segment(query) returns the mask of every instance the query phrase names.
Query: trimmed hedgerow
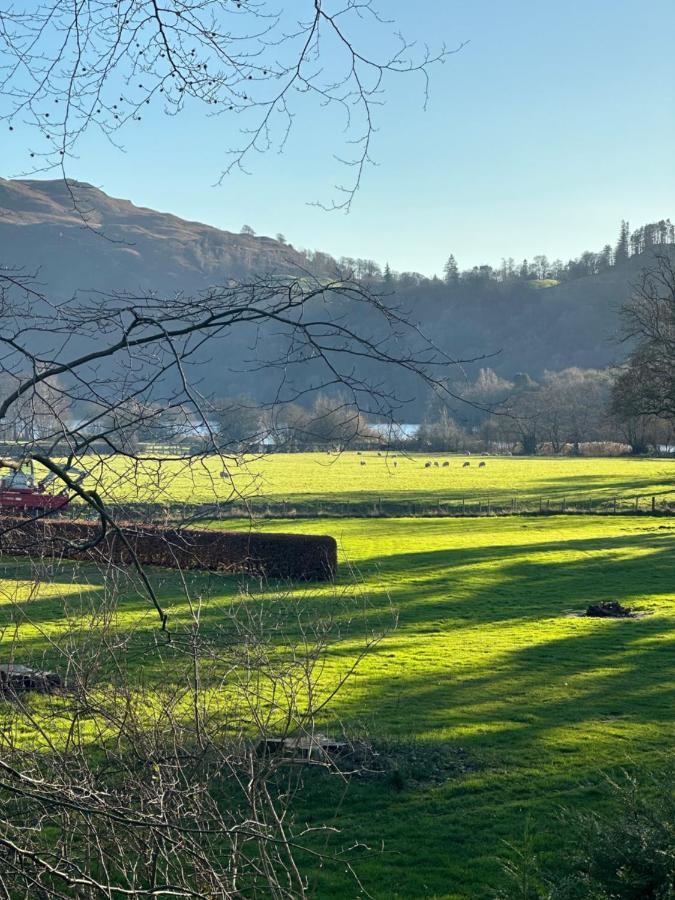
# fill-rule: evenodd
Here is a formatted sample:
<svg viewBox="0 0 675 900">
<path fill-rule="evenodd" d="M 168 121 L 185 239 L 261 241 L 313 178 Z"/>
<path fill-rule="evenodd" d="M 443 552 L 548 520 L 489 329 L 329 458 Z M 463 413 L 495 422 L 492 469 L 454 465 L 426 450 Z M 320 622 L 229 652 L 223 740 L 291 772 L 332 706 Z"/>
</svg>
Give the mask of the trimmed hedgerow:
<svg viewBox="0 0 675 900">
<path fill-rule="evenodd" d="M 4 553 L 23 554 L 44 553 L 70 559 L 94 560 L 104 558 L 123 563 L 131 563 L 134 553 L 141 564 L 187 569 L 205 569 L 230 573 L 245 573 L 275 578 L 288 578 L 302 580 L 331 580 L 337 571 L 337 543 L 331 536 L 220 531 L 171 528 L 149 525 L 123 524 L 120 532 L 111 529 L 99 542 L 100 526 L 93 522 L 62 520 L 23 520 L 4 518 L 0 520 L 0 548 Z"/>
</svg>

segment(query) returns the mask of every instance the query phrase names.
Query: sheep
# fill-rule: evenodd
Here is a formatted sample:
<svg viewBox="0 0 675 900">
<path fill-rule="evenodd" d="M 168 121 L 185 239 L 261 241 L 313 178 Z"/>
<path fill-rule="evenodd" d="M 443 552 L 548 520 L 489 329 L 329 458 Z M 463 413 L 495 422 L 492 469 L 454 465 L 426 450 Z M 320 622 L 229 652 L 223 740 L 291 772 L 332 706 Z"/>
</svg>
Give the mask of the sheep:
<svg viewBox="0 0 675 900">
<path fill-rule="evenodd" d="M 480 463 L 479 461 L 479 468 L 487 466 L 485 461 L 481 461 Z"/>
<path fill-rule="evenodd" d="M 220 478 L 223 479 L 230 479 L 231 476 L 229 474 L 226 470 L 222 470 L 220 473 Z"/>
<path fill-rule="evenodd" d="M 361 460 L 360 463 L 361 466 L 365 466 L 366 465 L 366 461 L 365 460 Z"/>
<path fill-rule="evenodd" d="M 397 461 L 394 460 L 393 465 L 395 469 L 397 466 Z"/>
<path fill-rule="evenodd" d="M 424 465 L 425 468 L 430 468 L 432 465 L 432 463 L 430 462 L 426 462 Z"/>
<path fill-rule="evenodd" d="M 442 467 L 449 467 L 450 464 L 449 461 L 444 461 L 442 465 Z"/>
<path fill-rule="evenodd" d="M 470 463 L 469 461 L 465 461 L 463 464 L 463 468 L 470 467 Z"/>
</svg>

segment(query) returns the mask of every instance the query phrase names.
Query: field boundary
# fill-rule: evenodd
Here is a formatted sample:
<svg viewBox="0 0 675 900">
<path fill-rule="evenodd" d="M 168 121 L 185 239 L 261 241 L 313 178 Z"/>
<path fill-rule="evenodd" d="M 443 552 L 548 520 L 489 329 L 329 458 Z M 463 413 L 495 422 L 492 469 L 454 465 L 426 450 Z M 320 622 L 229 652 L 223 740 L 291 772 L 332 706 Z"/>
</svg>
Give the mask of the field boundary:
<svg viewBox="0 0 675 900">
<path fill-rule="evenodd" d="M 174 528 L 136 523 L 125 523 L 102 534 L 99 522 L 58 518 L 28 519 L 1 517 L 0 522 L 0 552 L 4 554 L 119 563 L 125 565 L 135 563 L 178 569 L 201 569 L 231 574 L 243 573 L 263 577 L 302 580 L 332 580 L 337 572 L 337 542 L 329 536 Z"/>
<path fill-rule="evenodd" d="M 663 494 L 597 496 L 573 495 L 554 497 L 485 496 L 443 499 L 398 499 L 381 498 L 351 501 L 320 499 L 305 501 L 271 501 L 253 497 L 248 503 L 174 504 L 165 505 L 135 504 L 110 505 L 109 509 L 122 518 L 133 520 L 140 518 L 186 520 L 260 518 L 288 519 L 305 518 L 472 518 L 488 516 L 547 515 L 629 515 L 664 516 L 675 515 L 675 492 Z"/>
</svg>

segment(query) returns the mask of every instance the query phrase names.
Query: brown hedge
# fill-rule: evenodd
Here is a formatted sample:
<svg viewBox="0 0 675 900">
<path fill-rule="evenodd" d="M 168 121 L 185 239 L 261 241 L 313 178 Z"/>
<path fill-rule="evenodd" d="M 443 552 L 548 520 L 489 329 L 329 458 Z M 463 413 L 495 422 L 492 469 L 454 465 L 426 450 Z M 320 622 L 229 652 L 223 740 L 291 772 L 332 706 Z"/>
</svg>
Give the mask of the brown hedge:
<svg viewBox="0 0 675 900">
<path fill-rule="evenodd" d="M 3 516 L 0 520 L 0 551 L 8 554 L 47 555 L 70 559 L 98 561 L 109 559 L 122 564 L 132 563 L 134 553 L 142 564 L 185 569 L 204 569 L 230 573 L 244 573 L 273 578 L 287 578 L 301 580 L 331 580 L 337 571 L 337 545 L 334 538 L 326 536 L 169 528 L 151 525 L 125 524 L 119 526 L 129 547 L 118 533 L 111 530 L 94 547 L 82 549 L 83 545 L 93 542 L 101 532 L 98 523 L 61 519 L 25 520 Z"/>
</svg>

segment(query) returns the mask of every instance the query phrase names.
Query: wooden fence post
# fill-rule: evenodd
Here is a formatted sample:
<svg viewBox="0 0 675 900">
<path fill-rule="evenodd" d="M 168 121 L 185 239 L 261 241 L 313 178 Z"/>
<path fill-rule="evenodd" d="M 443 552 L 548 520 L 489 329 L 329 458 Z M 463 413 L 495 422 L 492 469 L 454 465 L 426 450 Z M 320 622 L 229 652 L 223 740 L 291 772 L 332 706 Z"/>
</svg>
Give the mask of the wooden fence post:
<svg viewBox="0 0 675 900">
<path fill-rule="evenodd" d="M 652 495 L 651 501 L 651 505 L 652 513 L 655 513 L 656 509 L 656 497 Z"/>
</svg>

